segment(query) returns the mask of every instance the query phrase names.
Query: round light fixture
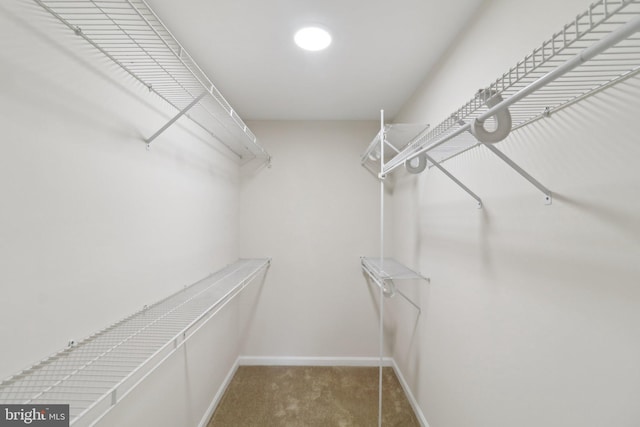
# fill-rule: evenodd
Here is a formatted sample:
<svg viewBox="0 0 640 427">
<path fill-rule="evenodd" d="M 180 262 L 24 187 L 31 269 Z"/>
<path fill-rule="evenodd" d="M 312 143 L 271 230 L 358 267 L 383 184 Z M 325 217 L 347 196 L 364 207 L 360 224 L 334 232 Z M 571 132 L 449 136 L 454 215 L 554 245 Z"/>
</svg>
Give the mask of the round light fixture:
<svg viewBox="0 0 640 427">
<path fill-rule="evenodd" d="M 319 51 L 328 47 L 331 43 L 332 39 L 330 34 L 324 29 L 317 27 L 306 27 L 297 31 L 294 36 L 295 43 L 301 48 L 310 51 Z"/>
</svg>

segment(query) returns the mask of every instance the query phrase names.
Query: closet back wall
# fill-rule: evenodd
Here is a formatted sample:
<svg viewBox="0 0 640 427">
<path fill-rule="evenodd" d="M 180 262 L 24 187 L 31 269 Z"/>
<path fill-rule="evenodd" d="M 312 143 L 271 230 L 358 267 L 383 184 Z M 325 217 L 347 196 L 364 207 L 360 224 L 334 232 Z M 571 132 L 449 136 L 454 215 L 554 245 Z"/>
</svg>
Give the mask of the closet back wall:
<svg viewBox="0 0 640 427">
<path fill-rule="evenodd" d="M 156 140 L 148 152 L 142 139 L 152 134 L 177 112 L 37 5 L 34 1 L 14 1 L 0 4 L 0 122 L 2 154 L 0 158 L 0 340 L 0 378 L 4 378 L 62 348 L 72 339 L 78 340 L 198 280 L 237 258 L 238 168 L 227 151 L 185 118 Z"/>
<path fill-rule="evenodd" d="M 260 172 L 260 177 L 245 176 L 241 186 L 240 248 L 242 253 L 251 256 L 262 253 L 271 255 L 273 259 L 244 352 L 246 356 L 273 357 L 371 357 L 377 354 L 377 317 L 360 267 L 359 256 L 379 253 L 378 183 L 364 168 L 359 167 L 359 156 L 380 127 L 376 122 L 319 121 L 315 122 L 249 122 L 250 126 L 273 157 L 273 167 Z"/>
</svg>

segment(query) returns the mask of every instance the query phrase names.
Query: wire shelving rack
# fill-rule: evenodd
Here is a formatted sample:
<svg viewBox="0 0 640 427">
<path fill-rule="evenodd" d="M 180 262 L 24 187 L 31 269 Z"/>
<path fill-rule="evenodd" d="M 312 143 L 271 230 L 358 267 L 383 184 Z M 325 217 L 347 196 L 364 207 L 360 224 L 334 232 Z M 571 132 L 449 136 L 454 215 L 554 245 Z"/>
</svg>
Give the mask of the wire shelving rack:
<svg viewBox="0 0 640 427">
<path fill-rule="evenodd" d="M 592 5 L 506 72 L 485 88 L 477 92 L 473 98 L 453 113 L 441 123 L 415 138 L 390 160 L 385 162 L 378 176 L 383 178 L 400 166 L 422 155 L 427 157 L 429 167 L 435 166 L 442 170 L 441 163 L 479 145 L 487 147 L 545 194 L 546 203 L 551 204 L 551 192 L 497 149 L 493 142 L 482 142 L 471 133 L 474 123 L 488 123 L 498 115 L 508 111 L 510 118 L 508 133 L 553 114 L 585 98 L 637 74 L 640 69 L 640 0 L 599 0 Z M 468 189 L 464 189 L 482 205 L 480 199 Z M 488 107 L 490 98 L 496 101 Z"/>
<path fill-rule="evenodd" d="M 416 140 L 425 135 L 429 128 L 428 125 L 405 123 L 384 124 L 384 163 L 390 160 L 408 146 L 411 142 Z M 371 142 L 361 157 L 361 164 L 370 172 L 376 176 L 378 175 L 381 152 L 380 145 L 380 132 Z"/>
<path fill-rule="evenodd" d="M 361 257 L 361 265 L 362 269 L 382 291 L 385 296 L 392 297 L 397 293 L 415 307 L 420 313 L 422 309 L 395 286 L 395 281 L 400 280 L 422 280 L 427 282 L 430 280 L 417 272 L 409 268 L 392 258 L 366 257 Z"/>
<path fill-rule="evenodd" d="M 117 402 L 178 349 L 228 302 L 270 266 L 270 259 L 243 259 L 231 264 L 217 272 L 77 343 L 70 343 L 66 349 L 1 382 L 0 387 L 0 402 L 7 404 L 70 404 L 70 424 L 77 427 L 92 425 L 114 406 Z"/>
<path fill-rule="evenodd" d="M 420 312 L 420 307 L 395 287 L 394 279 L 425 279 L 421 275 L 390 258 L 384 258 L 384 221 L 385 179 L 403 164 L 410 173 L 420 173 L 428 167 L 436 167 L 460 187 L 482 207 L 482 200 L 444 167 L 442 163 L 481 144 L 491 151 L 544 194 L 546 204 L 552 204 L 552 192 L 498 149 L 494 144 L 507 137 L 510 132 L 553 114 L 585 98 L 637 74 L 640 68 L 640 0 L 598 0 L 582 13 L 496 80 L 476 93 L 472 99 L 435 127 L 417 127 L 413 137 L 408 138 L 407 125 L 386 124 L 381 110 L 380 130 L 361 157 L 361 165 L 380 180 L 380 257 L 374 258 L 361 257 L 362 269 L 380 289 L 379 328 L 380 370 L 382 366 L 384 351 L 384 323 L 383 296 L 392 296 L 397 292 Z M 379 370 L 379 427 L 382 419 L 382 374 Z"/>
<path fill-rule="evenodd" d="M 178 113 L 154 134 L 145 139 L 147 146 L 168 127 L 181 117 L 185 115 L 233 152 L 241 164 L 256 158 L 269 162 L 271 157 L 258 142 L 256 137 L 184 48 L 175 38 L 144 0 L 34 0 L 78 35 L 83 38 L 130 74 L 141 83 L 176 109 Z"/>
</svg>

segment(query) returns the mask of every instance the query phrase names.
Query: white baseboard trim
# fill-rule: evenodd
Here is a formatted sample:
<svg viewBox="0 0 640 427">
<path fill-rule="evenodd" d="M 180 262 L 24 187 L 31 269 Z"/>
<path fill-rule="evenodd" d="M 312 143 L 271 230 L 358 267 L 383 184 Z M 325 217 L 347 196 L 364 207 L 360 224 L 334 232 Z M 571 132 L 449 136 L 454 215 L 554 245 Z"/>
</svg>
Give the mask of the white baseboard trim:
<svg viewBox="0 0 640 427">
<path fill-rule="evenodd" d="M 379 366 L 380 362 L 380 358 L 374 357 L 292 357 L 270 356 L 240 356 L 238 362 L 240 366 L 353 366 L 372 367 Z M 390 358 L 383 358 L 383 366 L 393 367 L 393 360 Z"/>
<path fill-rule="evenodd" d="M 236 360 L 219 389 L 202 419 L 197 427 L 206 427 L 219 403 L 226 389 L 236 372 L 239 366 L 344 366 L 375 367 L 380 365 L 380 358 L 374 357 L 293 357 L 271 356 L 239 356 Z M 425 417 L 401 371 L 393 358 L 387 357 L 383 359 L 383 366 L 392 367 L 397 377 L 418 420 L 422 427 L 430 427 Z"/>
<path fill-rule="evenodd" d="M 237 358 L 232 367 L 217 391 L 212 401 L 200 422 L 197 427 L 205 427 L 207 426 L 221 399 L 237 370 L 240 365 Z"/>
<path fill-rule="evenodd" d="M 420 407 L 402 373 L 394 359 L 391 359 L 393 369 L 406 395 L 409 402 L 412 407 L 417 418 L 422 427 L 430 427 Z"/>
</svg>

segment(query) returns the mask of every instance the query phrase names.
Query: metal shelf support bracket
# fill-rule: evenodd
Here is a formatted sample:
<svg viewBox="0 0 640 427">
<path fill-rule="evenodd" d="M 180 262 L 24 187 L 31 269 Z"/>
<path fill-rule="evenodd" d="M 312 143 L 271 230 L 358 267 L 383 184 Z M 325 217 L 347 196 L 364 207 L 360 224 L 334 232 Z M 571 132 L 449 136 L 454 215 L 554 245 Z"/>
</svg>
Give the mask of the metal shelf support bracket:
<svg viewBox="0 0 640 427">
<path fill-rule="evenodd" d="M 155 139 L 167 129 L 181 117 L 184 115 L 200 101 L 208 92 L 204 91 L 182 110 L 155 133 L 150 137 L 145 140 L 147 147 L 150 147 L 151 142 Z"/>
<path fill-rule="evenodd" d="M 493 145 L 486 143 L 482 144 L 487 148 L 506 163 L 519 174 L 537 188 L 544 194 L 545 198 L 545 205 L 552 205 L 552 194 L 550 190 L 529 174 L 517 164 L 502 152 Z"/>
<path fill-rule="evenodd" d="M 477 205 L 478 209 L 482 209 L 482 201 L 479 196 L 478 196 L 448 171 L 438 162 L 426 153 L 423 153 L 430 162 L 443 173 L 460 187 L 472 197 L 477 201 Z"/>
<path fill-rule="evenodd" d="M 395 291 L 402 297 L 417 309 L 419 315 L 420 313 L 421 315 L 421 309 L 416 303 L 406 296 L 403 292 L 396 288 Z"/>
<path fill-rule="evenodd" d="M 414 307 L 421 315 L 421 307 L 400 290 L 395 284 L 395 280 L 409 279 L 418 280 L 423 280 L 429 283 L 429 279 L 410 269 L 392 259 L 387 258 L 383 260 L 376 258 L 361 257 L 361 267 L 364 273 L 381 289 L 385 297 L 393 297 L 397 293 Z"/>
<path fill-rule="evenodd" d="M 386 297 L 393 297 L 397 293 L 414 307 L 418 312 L 418 314 L 421 314 L 421 310 L 420 306 L 413 301 L 397 288 L 394 283 L 392 279 L 388 278 L 380 278 L 368 269 L 365 269 L 365 271 L 373 281 L 376 285 L 382 289 L 383 293 Z"/>
</svg>

